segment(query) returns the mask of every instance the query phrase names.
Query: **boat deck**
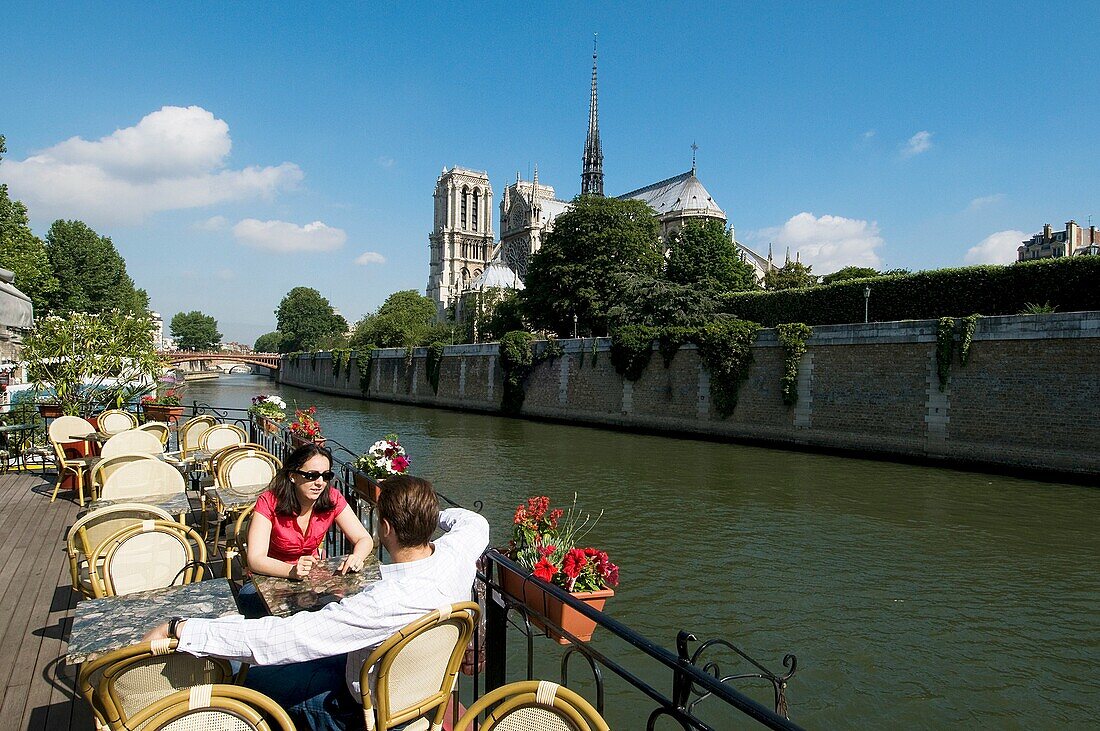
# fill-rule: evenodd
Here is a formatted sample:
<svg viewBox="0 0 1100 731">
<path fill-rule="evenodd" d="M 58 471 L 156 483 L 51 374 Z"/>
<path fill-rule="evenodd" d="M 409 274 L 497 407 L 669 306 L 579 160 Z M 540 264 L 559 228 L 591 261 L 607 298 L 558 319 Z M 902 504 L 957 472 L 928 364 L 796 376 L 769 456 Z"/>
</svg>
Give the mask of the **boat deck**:
<svg viewBox="0 0 1100 731">
<path fill-rule="evenodd" d="M 32 473 L 14 472 L 0 475 L 0 583 L 0 720 L 0 727 L 34 730 L 47 729 L 92 729 L 94 725 L 90 712 L 74 693 L 75 669 L 64 664 L 71 619 L 78 595 L 72 589 L 63 540 L 65 530 L 75 519 L 79 509 L 72 494 L 63 491 L 51 505 L 52 474 L 44 478 Z"/>
</svg>

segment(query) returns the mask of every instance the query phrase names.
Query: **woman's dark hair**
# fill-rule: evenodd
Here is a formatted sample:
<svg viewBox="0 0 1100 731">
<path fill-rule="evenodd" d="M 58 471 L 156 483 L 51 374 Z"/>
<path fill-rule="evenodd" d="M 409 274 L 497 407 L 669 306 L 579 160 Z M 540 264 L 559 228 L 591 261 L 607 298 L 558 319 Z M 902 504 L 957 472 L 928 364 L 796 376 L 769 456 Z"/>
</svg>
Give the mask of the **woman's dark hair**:
<svg viewBox="0 0 1100 731">
<path fill-rule="evenodd" d="M 288 456 L 267 487 L 276 497 L 276 513 L 286 515 L 299 515 L 301 509 L 294 483 L 290 476 L 292 471 L 299 470 L 309 460 L 318 454 L 328 460 L 331 470 L 332 456 L 328 450 L 308 441 L 294 449 Z M 313 506 L 314 513 L 325 513 L 334 509 L 335 505 L 330 496 L 330 491 L 325 489 Z"/>
</svg>

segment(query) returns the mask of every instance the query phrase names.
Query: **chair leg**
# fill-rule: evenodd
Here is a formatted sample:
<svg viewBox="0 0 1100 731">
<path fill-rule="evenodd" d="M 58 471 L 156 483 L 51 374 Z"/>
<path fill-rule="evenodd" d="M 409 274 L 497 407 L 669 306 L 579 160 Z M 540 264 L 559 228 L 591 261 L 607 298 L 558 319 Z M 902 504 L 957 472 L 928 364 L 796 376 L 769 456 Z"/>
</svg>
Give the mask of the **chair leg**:
<svg viewBox="0 0 1100 731">
<path fill-rule="evenodd" d="M 63 481 L 64 480 L 65 470 L 62 466 L 58 468 L 57 478 L 51 499 L 51 504 L 55 501 L 60 488 Z"/>
<path fill-rule="evenodd" d="M 84 497 L 83 478 L 84 471 L 78 468 L 75 472 L 76 491 L 79 505 L 83 507 L 85 503 Z"/>
</svg>

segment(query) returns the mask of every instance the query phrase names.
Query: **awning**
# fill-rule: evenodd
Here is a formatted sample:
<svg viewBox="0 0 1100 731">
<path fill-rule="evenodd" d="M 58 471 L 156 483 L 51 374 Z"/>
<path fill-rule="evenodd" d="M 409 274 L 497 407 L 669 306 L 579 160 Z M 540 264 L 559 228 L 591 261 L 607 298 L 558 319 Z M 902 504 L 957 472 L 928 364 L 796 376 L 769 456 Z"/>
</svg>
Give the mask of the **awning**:
<svg viewBox="0 0 1100 731">
<path fill-rule="evenodd" d="M 5 269 L 0 269 L 0 326 L 30 330 L 33 326 L 33 308 L 30 298 L 18 289 L 14 284 L 14 273 Z"/>
</svg>

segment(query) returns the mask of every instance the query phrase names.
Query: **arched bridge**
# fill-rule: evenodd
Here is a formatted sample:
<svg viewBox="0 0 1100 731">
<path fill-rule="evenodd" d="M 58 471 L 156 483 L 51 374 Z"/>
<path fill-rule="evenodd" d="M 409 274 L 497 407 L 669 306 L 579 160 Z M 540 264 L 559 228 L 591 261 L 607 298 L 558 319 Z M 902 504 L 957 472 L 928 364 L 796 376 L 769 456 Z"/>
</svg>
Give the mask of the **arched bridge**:
<svg viewBox="0 0 1100 731">
<path fill-rule="evenodd" d="M 280 354 L 274 353 L 238 353 L 221 351 L 215 352 L 180 351 L 167 351 L 160 354 L 171 363 L 176 364 L 188 362 L 210 361 L 227 362 L 236 362 L 263 367 L 276 371 L 280 368 Z"/>
</svg>

